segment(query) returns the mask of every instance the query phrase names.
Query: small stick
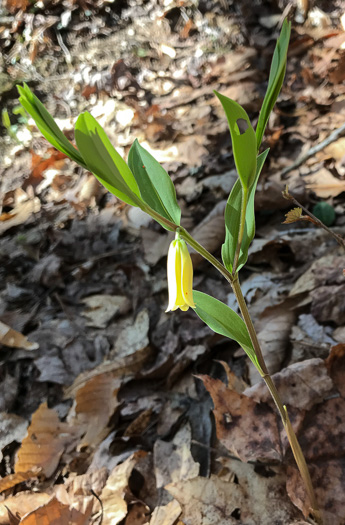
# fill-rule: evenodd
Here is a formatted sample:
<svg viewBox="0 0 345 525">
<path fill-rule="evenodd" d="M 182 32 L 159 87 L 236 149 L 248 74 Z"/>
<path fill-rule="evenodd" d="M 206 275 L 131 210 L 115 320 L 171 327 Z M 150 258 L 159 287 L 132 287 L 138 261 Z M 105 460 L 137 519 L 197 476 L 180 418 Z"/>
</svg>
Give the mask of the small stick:
<svg viewBox="0 0 345 525">
<path fill-rule="evenodd" d="M 297 158 L 291 165 L 283 169 L 281 173 L 282 178 L 286 176 L 289 172 L 298 167 L 315 154 L 322 150 L 331 143 L 337 140 L 345 131 L 345 123 L 337 129 L 332 132 L 327 138 L 318 144 L 313 147 L 306 153 Z"/>
<path fill-rule="evenodd" d="M 295 205 L 302 209 L 310 218 L 311 222 L 327 231 L 338 243 L 341 246 L 345 249 L 345 240 L 341 236 L 330 229 L 309 211 L 294 197 L 290 194 L 288 190 L 288 185 L 282 193 L 283 197 L 288 200 L 292 201 Z"/>
</svg>

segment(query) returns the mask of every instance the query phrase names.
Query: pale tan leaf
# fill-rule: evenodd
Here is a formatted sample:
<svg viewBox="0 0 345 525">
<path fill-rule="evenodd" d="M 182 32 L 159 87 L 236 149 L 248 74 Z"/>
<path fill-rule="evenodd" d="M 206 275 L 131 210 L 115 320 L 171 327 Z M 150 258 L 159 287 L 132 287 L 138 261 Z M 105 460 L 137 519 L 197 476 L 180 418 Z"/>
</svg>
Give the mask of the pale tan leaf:
<svg viewBox="0 0 345 525">
<path fill-rule="evenodd" d="M 185 481 L 170 484 L 165 487 L 174 498 L 179 502 L 183 509 L 182 518 L 183 522 L 189 525 L 227 525 L 238 524 L 238 520 L 231 517 L 233 512 L 244 504 L 244 496 L 240 486 L 231 482 L 226 482 L 213 475 L 209 479 L 200 477 Z"/>
<path fill-rule="evenodd" d="M 37 213 L 40 209 L 41 206 L 39 198 L 34 198 L 34 199 L 19 203 L 6 217 L 6 220 L 2 221 L 0 215 L 0 235 L 12 227 L 20 225 L 26 222 L 26 221 L 33 213 Z"/>
<path fill-rule="evenodd" d="M 75 414 L 69 415 L 69 421 L 73 421 L 78 428 L 86 432 L 83 438 L 81 446 L 87 446 L 92 445 L 94 446 L 104 439 L 108 432 L 107 425 L 110 418 L 113 414 L 118 405 L 117 395 L 120 385 L 119 379 L 114 377 L 111 373 L 104 373 L 106 374 L 98 375 L 91 379 L 77 391 L 75 402 Z"/>
<path fill-rule="evenodd" d="M 164 506 L 159 506 L 155 508 L 151 516 L 150 525 L 174 525 L 177 519 L 180 515 L 182 510 L 180 504 L 174 499 Z"/>
<path fill-rule="evenodd" d="M 114 316 L 128 312 L 130 305 L 129 299 L 125 296 L 107 295 L 104 294 L 100 295 L 94 295 L 81 300 L 87 306 L 87 310 L 81 314 L 87 319 L 87 326 L 90 326 L 98 328 L 105 328 L 110 321 Z"/>
<path fill-rule="evenodd" d="M 124 519 L 127 514 L 127 504 L 125 500 L 125 496 L 128 491 L 128 481 L 133 469 L 138 461 L 146 455 L 146 453 L 142 451 L 137 451 L 124 462 L 113 469 L 101 494 L 100 498 L 103 504 L 103 525 L 117 525 L 120 521 Z"/>
<path fill-rule="evenodd" d="M 57 467 L 66 443 L 71 440 L 71 430 L 66 424 L 61 423 L 55 410 L 48 408 L 46 403 L 43 403 L 33 415 L 31 423 L 28 429 L 28 434 L 24 439 L 18 453 L 18 457 L 14 469 L 16 473 L 31 471 L 36 468 L 40 468 L 45 476 L 49 477 L 53 474 Z"/>
<path fill-rule="evenodd" d="M 11 328 L 11 327 L 0 321 L 0 344 L 4 345 L 8 347 L 17 348 L 21 348 L 27 350 L 35 350 L 39 348 L 38 343 L 28 341 L 26 337 L 19 332 Z"/>
</svg>

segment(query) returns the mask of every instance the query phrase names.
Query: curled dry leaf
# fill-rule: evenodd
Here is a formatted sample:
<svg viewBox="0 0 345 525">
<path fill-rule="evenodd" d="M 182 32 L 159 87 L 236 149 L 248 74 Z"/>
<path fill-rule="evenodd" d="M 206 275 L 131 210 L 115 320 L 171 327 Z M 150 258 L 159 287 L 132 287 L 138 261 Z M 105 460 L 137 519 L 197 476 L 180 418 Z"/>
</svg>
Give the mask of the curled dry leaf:
<svg viewBox="0 0 345 525">
<path fill-rule="evenodd" d="M 15 348 L 21 348 L 27 350 L 35 350 L 39 348 L 38 343 L 28 341 L 26 337 L 19 332 L 11 328 L 11 327 L 0 321 L 0 344 L 8 347 Z"/>
<path fill-rule="evenodd" d="M 127 513 L 127 503 L 124 499 L 128 491 L 129 493 L 128 482 L 133 469 L 138 461 L 146 455 L 146 453 L 142 451 L 137 451 L 121 464 L 115 467 L 111 473 L 104 488 L 100 496 L 103 506 L 103 525 L 116 525 L 126 517 Z"/>
<path fill-rule="evenodd" d="M 231 390 L 219 380 L 203 374 L 203 376 L 199 376 L 212 398 L 214 405 L 214 414 L 216 422 L 217 436 L 220 441 L 229 451 L 237 456 L 243 461 L 262 459 L 281 460 L 280 442 L 276 417 L 274 413 L 267 404 L 257 403 L 252 399 L 244 395 Z"/>
<path fill-rule="evenodd" d="M 111 373 L 98 375 L 91 379 L 77 391 L 75 401 L 75 413 L 69 417 L 82 432 L 86 432 L 80 446 L 94 446 L 104 439 L 108 432 L 107 425 L 110 418 L 113 414 L 118 405 L 117 395 L 120 385 L 119 379 L 114 377 Z"/>
<path fill-rule="evenodd" d="M 47 403 L 43 403 L 33 415 L 31 423 L 28 429 L 28 434 L 24 439 L 18 453 L 18 457 L 15 466 L 15 473 L 23 473 L 39 468 L 45 477 L 49 477 L 53 474 L 57 467 L 61 456 L 67 443 L 72 440 L 72 429 L 64 423 L 61 423 L 55 410 L 47 408 Z"/>
</svg>

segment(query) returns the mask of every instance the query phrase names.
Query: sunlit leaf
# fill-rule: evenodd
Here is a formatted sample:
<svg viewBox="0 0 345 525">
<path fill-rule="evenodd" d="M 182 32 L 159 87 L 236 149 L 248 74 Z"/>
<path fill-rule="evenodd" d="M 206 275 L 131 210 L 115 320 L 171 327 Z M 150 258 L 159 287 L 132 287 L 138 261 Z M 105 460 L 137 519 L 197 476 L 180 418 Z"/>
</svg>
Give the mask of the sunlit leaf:
<svg viewBox="0 0 345 525">
<path fill-rule="evenodd" d="M 141 207 L 142 203 L 138 186 L 134 177 L 131 171 L 125 162 L 112 145 L 104 130 L 88 112 L 83 112 L 78 118 L 75 127 L 75 136 L 78 148 L 80 152 L 85 160 L 87 167 L 107 189 L 121 200 L 131 205 Z"/>
<path fill-rule="evenodd" d="M 78 151 L 68 140 L 57 125 L 53 118 L 40 101 L 31 91 L 25 83 L 23 86 L 17 86 L 20 95 L 19 100 L 21 104 L 34 120 L 38 128 L 42 134 L 55 148 L 64 153 L 80 165 L 86 168 L 86 165 L 84 159 Z"/>
<path fill-rule="evenodd" d="M 285 75 L 286 68 L 287 54 L 291 30 L 291 22 L 289 22 L 285 19 L 278 39 L 276 45 L 272 60 L 268 85 L 265 97 L 262 105 L 256 130 L 257 148 L 259 149 L 270 114 L 275 104 L 281 89 Z"/>
</svg>

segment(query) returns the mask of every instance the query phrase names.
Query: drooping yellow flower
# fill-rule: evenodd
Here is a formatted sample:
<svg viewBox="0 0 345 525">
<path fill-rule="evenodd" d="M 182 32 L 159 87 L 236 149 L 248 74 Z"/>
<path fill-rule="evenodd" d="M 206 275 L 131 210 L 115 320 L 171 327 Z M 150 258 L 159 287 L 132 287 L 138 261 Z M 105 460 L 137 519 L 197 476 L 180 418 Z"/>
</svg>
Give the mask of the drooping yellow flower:
<svg viewBox="0 0 345 525">
<path fill-rule="evenodd" d="M 192 261 L 185 241 L 182 239 L 177 231 L 175 239 L 170 245 L 168 253 L 167 266 L 168 287 L 169 295 L 169 304 L 166 312 L 175 310 L 179 308 L 184 311 L 187 311 L 189 307 L 195 308 L 192 289 L 193 281 L 193 270 Z"/>
</svg>

